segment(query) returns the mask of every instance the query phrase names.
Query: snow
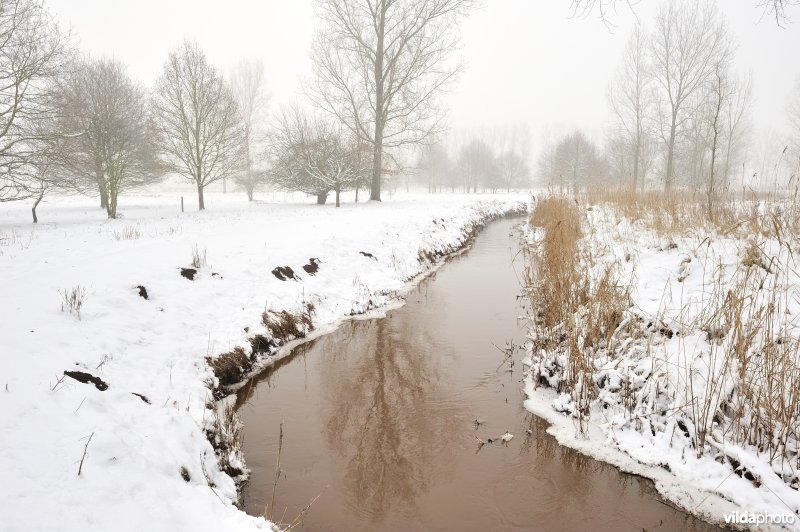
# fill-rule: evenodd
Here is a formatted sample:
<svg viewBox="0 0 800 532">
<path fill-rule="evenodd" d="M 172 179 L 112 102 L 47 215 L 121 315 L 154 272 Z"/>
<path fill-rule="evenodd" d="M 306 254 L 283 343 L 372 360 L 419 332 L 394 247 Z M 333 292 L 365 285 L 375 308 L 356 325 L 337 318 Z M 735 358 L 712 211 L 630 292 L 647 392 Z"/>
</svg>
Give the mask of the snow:
<svg viewBox="0 0 800 532">
<path fill-rule="evenodd" d="M 247 203 L 243 195 L 207 195 L 208 210 L 198 214 L 192 197 L 187 197 L 187 213 L 181 213 L 178 195 L 122 197 L 123 219 L 107 221 L 93 198 L 51 198 L 39 208 L 40 225 L 29 224 L 29 204 L 0 204 L 0 339 L 0 449 L 0 531 L 34 530 L 271 530 L 271 524 L 234 508 L 235 480 L 220 470 L 204 431 L 211 426 L 211 393 L 207 385 L 215 379 L 204 358 L 249 345 L 248 337 L 267 333 L 260 320 L 264 310 L 301 312 L 309 301 L 314 304 L 313 320 L 318 331 L 329 330 L 351 314 L 399 302 L 409 282 L 435 265 L 425 258 L 457 250 L 482 222 L 524 205 L 527 197 L 516 195 L 397 195 L 382 203 L 317 206 L 305 201 Z M 83 286 L 87 294 L 79 316 L 62 309 L 61 291 Z M 62 375 L 66 369 L 94 374 L 109 385 L 105 392 Z M 208 258 L 192 282 L 180 275 L 180 268 L 190 266 L 194 247 Z M 299 281 L 280 281 L 270 271 L 288 265 L 299 275 Z M 319 271 L 312 276 L 301 269 L 312 257 L 319 260 Z M 146 287 L 149 300 L 139 297 L 138 285 Z M 87 447 L 80 477 L 77 469 Z"/>
<path fill-rule="evenodd" d="M 736 362 L 724 365 L 724 353 L 737 339 L 727 332 L 714 339 L 714 329 L 700 327 L 713 317 L 712 310 L 729 307 L 729 301 L 719 298 L 745 280 L 748 305 L 737 324 L 755 330 L 759 305 L 767 305 L 771 287 L 778 295 L 774 333 L 785 338 L 800 338 L 794 317 L 800 312 L 800 274 L 794 269 L 789 246 L 773 238 L 696 230 L 680 235 L 664 235 L 619 217 L 610 206 L 595 206 L 586 212 L 585 223 L 589 230 L 581 245 L 590 249 L 599 269 L 617 260 L 621 266 L 621 283 L 631 283 L 631 304 L 615 334 L 620 336 L 616 348 L 598 354 L 594 383 L 605 383 L 591 406 L 587 429 L 580 431 L 577 410 L 569 390 L 555 393 L 561 374 L 547 378 L 551 387 L 534 386 L 539 368 L 565 367 L 566 354 L 533 353 L 530 349 L 523 363 L 529 368 L 525 379 L 526 409 L 552 423 L 549 431 L 561 443 L 630 472 L 654 479 L 658 491 L 669 501 L 712 522 L 725 523 L 725 514 L 787 515 L 795 520 L 792 524 L 761 525 L 759 529 L 800 528 L 800 493 L 781 478 L 797 477 L 791 460 L 770 460 L 769 452 L 730 439 L 729 426 L 712 418 L 717 410 L 692 414 L 693 396 L 698 410 L 708 396 L 713 404 L 722 401 L 735 405 L 740 400 Z M 698 457 L 691 438 L 684 435 L 679 421 L 691 427 L 693 418 L 711 427 L 705 452 Z M 742 267 L 751 238 L 756 238 L 765 253 L 764 259 L 779 276 L 756 266 Z M 737 473 L 724 456 L 732 458 L 760 480 L 760 487 Z M 633 416 L 626 406 L 621 383 L 627 382 L 633 391 Z M 534 246 L 541 233 L 532 229 L 527 236 Z M 768 286 L 764 293 L 754 289 L 761 280 Z M 622 332 L 630 326 L 639 332 L 627 337 Z M 656 330 L 663 325 L 667 334 Z M 748 352 L 757 358 L 756 350 Z"/>
</svg>

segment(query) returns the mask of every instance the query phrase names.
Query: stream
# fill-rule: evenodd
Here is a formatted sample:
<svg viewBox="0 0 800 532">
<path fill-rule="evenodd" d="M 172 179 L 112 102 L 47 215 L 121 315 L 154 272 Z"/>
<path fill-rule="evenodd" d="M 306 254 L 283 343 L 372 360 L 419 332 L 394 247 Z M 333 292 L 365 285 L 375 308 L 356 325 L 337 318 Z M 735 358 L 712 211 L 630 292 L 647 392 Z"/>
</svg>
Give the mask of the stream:
<svg viewBox="0 0 800 532">
<path fill-rule="evenodd" d="M 452 259 L 408 294 L 406 304 L 383 318 L 345 322 L 338 330 L 295 348 L 291 355 L 274 364 L 240 391 L 237 400 L 244 427 L 244 455 L 253 475 L 242 493 L 246 512 L 261 516 L 272 500 L 281 422 L 283 426 L 280 476 L 274 496 L 273 520 L 288 526 L 313 502 L 296 529 L 322 531 L 423 530 L 565 530 L 694 531 L 719 529 L 664 504 L 649 480 L 633 476 L 559 445 L 546 431 L 547 424 L 524 410 L 521 380 L 525 322 L 517 318 L 527 313 L 520 286 L 523 264 L 516 227 L 522 218 L 493 221 L 476 239 L 471 250 Z M 507 432 L 515 436 L 506 443 L 500 437 Z"/>
</svg>

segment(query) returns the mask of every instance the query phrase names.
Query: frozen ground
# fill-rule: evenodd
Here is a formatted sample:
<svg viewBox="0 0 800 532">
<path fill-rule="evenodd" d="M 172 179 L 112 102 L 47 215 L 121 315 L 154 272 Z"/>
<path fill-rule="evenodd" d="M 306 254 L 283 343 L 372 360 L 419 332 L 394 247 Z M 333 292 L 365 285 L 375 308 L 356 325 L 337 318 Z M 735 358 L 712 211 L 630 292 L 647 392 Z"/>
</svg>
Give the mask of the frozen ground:
<svg viewBox="0 0 800 532">
<path fill-rule="evenodd" d="M 40 225 L 29 224 L 29 204 L 0 204 L 0 447 L 0 531 L 71 530 L 158 530 L 215 531 L 269 529 L 271 524 L 238 511 L 231 502 L 236 496 L 234 481 L 220 470 L 204 431 L 210 424 L 208 380 L 214 378 L 204 359 L 246 344 L 249 336 L 266 333 L 260 319 L 265 309 L 301 312 L 307 302 L 313 303 L 316 327 L 331 327 L 349 314 L 393 302 L 408 280 L 431 266 L 422 256 L 456 250 L 479 223 L 522 205 L 525 196 L 395 196 L 382 203 L 319 207 L 297 197 L 298 203 L 282 203 L 284 194 L 249 205 L 241 195 L 210 195 L 207 212 L 197 213 L 193 196 L 186 195 L 187 213 L 180 214 L 178 194 L 122 198 L 123 220 L 107 221 L 93 198 L 51 198 L 39 208 Z M 79 316 L 63 307 L 61 291 L 84 288 L 86 297 Z M 87 372 L 108 383 L 105 391 L 64 376 L 64 370 Z M 195 246 L 207 259 L 192 282 L 180 275 L 180 268 L 190 266 Z M 300 278 L 282 282 L 270 272 L 278 266 L 290 266 Z M 319 260 L 319 271 L 312 276 L 301 269 L 312 257 Z M 145 286 L 149 299 L 140 298 L 138 286 Z"/>
<path fill-rule="evenodd" d="M 795 243 L 758 235 L 691 231 L 681 236 L 660 234 L 618 216 L 609 207 L 595 207 L 585 215 L 585 236 L 580 245 L 592 252 L 596 273 L 615 261 L 619 266 L 619 283 L 631 285 L 631 304 L 608 345 L 596 353 L 592 386 L 595 391 L 585 429 L 580 431 L 574 390 L 556 394 L 554 390 L 568 365 L 565 352 L 529 352 L 525 407 L 553 423 L 550 431 L 561 443 L 653 480 L 665 498 L 694 513 L 725 525 L 725 514 L 782 516 L 789 524 L 757 527 L 800 529 L 800 493 L 798 489 L 796 415 L 786 423 L 766 419 L 780 409 L 767 406 L 788 404 L 796 398 L 797 354 L 800 279 L 791 250 Z M 777 367 L 767 367 L 763 347 L 767 343 L 784 357 L 786 375 L 776 375 Z M 740 435 L 747 426 L 758 427 L 747 439 Z M 768 440 L 788 443 L 770 450 Z M 537 229 L 529 237 L 534 244 L 541 236 Z M 765 432 L 774 426 L 774 435 Z"/>
</svg>

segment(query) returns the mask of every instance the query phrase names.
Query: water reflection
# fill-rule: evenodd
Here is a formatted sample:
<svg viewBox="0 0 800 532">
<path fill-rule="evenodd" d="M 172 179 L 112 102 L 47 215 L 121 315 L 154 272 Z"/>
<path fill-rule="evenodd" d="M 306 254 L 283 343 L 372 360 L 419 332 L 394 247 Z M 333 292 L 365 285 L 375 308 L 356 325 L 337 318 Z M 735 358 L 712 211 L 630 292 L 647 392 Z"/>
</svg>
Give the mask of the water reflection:
<svg viewBox="0 0 800 532">
<path fill-rule="evenodd" d="M 251 378 L 236 394 L 235 409 L 239 409 L 253 399 L 258 399 L 258 392 L 261 387 L 273 388 L 273 382 L 274 378 L 282 368 L 299 360 L 303 361 L 305 368 L 305 358 L 307 353 L 314 348 L 315 343 L 320 340 L 314 340 L 301 344 L 294 348 L 290 355 L 278 360 L 258 374 Z"/>
<path fill-rule="evenodd" d="M 323 373 L 332 377 L 323 380 L 324 391 L 330 405 L 326 413 L 325 437 L 329 447 L 337 452 L 346 462 L 345 492 L 348 505 L 356 511 L 364 513 L 377 521 L 392 505 L 404 505 L 412 509 L 416 498 L 424 495 L 429 485 L 437 456 L 442 452 L 448 435 L 463 416 L 459 406 L 440 392 L 443 377 L 440 359 L 429 356 L 427 347 L 435 342 L 428 327 L 416 328 L 415 334 L 409 335 L 402 315 L 394 314 L 391 319 L 354 322 L 347 327 L 348 335 L 333 346 L 321 367 Z"/>
</svg>

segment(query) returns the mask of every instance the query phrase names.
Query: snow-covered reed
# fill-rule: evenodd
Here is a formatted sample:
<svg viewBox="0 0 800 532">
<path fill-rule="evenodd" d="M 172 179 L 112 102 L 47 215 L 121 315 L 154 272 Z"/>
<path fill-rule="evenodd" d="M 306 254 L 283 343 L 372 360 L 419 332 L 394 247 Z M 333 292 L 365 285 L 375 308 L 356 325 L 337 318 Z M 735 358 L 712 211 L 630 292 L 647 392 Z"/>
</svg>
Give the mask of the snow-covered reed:
<svg viewBox="0 0 800 532">
<path fill-rule="evenodd" d="M 638 462 L 663 468 L 680 478 L 693 479 L 695 489 L 718 493 L 755 511 L 782 510 L 800 511 L 800 380 L 800 274 L 796 271 L 794 254 L 799 235 L 793 197 L 741 195 L 716 200 L 712 216 L 702 196 L 684 192 L 671 194 L 606 191 L 565 198 L 548 198 L 539 202 L 532 216 L 528 250 L 528 293 L 532 303 L 529 395 L 542 383 L 559 393 L 551 407 L 575 419 L 578 432 L 588 438 L 590 423 L 602 428 L 604 443 L 629 453 Z"/>
</svg>

